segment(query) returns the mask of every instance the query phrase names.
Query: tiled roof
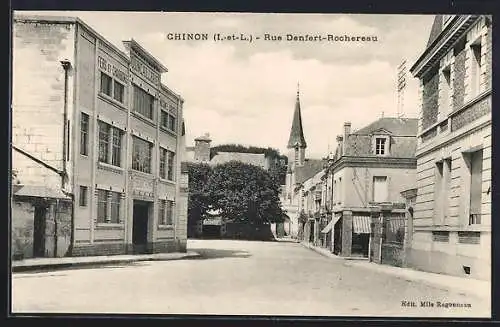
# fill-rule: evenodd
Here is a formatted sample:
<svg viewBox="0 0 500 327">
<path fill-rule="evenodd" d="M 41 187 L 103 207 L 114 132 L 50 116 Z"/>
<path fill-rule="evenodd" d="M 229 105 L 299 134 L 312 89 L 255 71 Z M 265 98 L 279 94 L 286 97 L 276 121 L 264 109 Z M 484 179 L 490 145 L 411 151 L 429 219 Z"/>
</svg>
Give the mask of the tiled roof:
<svg viewBox="0 0 500 327">
<path fill-rule="evenodd" d="M 302 124 L 300 103 L 299 94 L 297 91 L 297 95 L 294 113 L 292 125 L 289 138 L 288 144 L 288 148 L 293 148 L 297 145 L 302 148 L 308 147 L 307 146 L 304 136 Z"/>
<path fill-rule="evenodd" d="M 418 130 L 418 119 L 400 118 L 380 118 L 380 119 L 359 130 L 352 133 L 348 136 L 347 141 L 346 151 L 343 155 L 354 156 L 374 156 L 372 148 L 372 133 L 379 131 L 386 131 L 391 134 L 390 157 L 410 158 L 415 156 L 417 142 L 416 137 Z"/>
<path fill-rule="evenodd" d="M 65 199 L 69 200 L 71 198 L 64 194 L 61 190 L 57 189 L 53 189 L 43 186 L 23 185 L 17 189 L 14 194 L 15 196 L 30 197 L 50 198 L 57 199 Z"/>
<path fill-rule="evenodd" d="M 432 26 L 429 38 L 427 43 L 426 48 L 429 48 L 431 45 L 438 37 L 442 31 L 443 21 L 443 17 L 440 15 L 436 15 Z"/>
<path fill-rule="evenodd" d="M 219 152 L 211 159 L 210 164 L 212 165 L 225 163 L 231 161 L 237 161 L 261 167 L 265 167 L 266 158 L 264 154 L 245 153 L 233 152 Z"/>
<path fill-rule="evenodd" d="M 394 136 L 416 136 L 418 131 L 418 118 L 395 118 L 387 117 L 385 118 L 381 118 L 374 122 L 352 133 L 354 134 L 367 135 L 381 129 L 384 129 L 391 133 Z"/>
<path fill-rule="evenodd" d="M 316 159 L 306 159 L 303 166 L 299 166 L 295 168 L 295 175 L 296 173 L 295 182 L 298 183 L 302 183 L 307 180 L 311 178 L 323 169 L 324 169 L 324 166 L 327 161 L 326 160 Z"/>
</svg>

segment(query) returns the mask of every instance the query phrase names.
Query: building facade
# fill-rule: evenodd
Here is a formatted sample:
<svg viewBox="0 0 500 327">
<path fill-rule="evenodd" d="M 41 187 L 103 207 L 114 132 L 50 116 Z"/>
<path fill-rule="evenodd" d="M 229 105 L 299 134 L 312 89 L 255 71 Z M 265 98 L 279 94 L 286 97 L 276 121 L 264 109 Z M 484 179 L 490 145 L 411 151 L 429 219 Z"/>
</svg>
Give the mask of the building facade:
<svg viewBox="0 0 500 327">
<path fill-rule="evenodd" d="M 303 183 L 322 170 L 326 161 L 319 159 L 312 159 L 306 158 L 306 152 L 307 144 L 304 135 L 302 120 L 300 100 L 300 95 L 297 90 L 293 119 L 287 147 L 287 171 L 285 184 L 282 188 L 281 200 L 282 208 L 286 214 L 289 234 L 292 238 L 301 239 L 304 234 L 304 229 L 306 220 L 303 212 L 302 212 L 304 192 Z"/>
<path fill-rule="evenodd" d="M 134 40 L 124 41 L 120 50 L 78 18 L 64 17 L 14 16 L 13 28 L 13 158 L 12 167 L 17 171 L 20 184 L 27 186 L 34 185 L 61 192 L 70 197 L 73 204 L 68 251 L 61 251 L 60 255 L 84 255 L 155 252 L 185 250 L 186 246 L 187 176 L 180 171 L 183 152 L 183 98 L 161 82 L 161 77 L 168 69 Z M 13 222 L 19 219 L 13 213 Z"/>
<path fill-rule="evenodd" d="M 492 22 L 490 16 L 470 15 L 440 15 L 435 17 L 427 46 L 411 69 L 412 74 L 421 81 L 421 115 L 419 123 L 417 158 L 417 196 L 414 212 L 414 228 L 410 264 L 417 268 L 429 271 L 461 276 L 467 275 L 486 280 L 490 280 L 491 262 L 491 120 Z"/>
<path fill-rule="evenodd" d="M 393 220 L 398 220 L 398 224 L 392 224 L 396 235 L 399 229 L 404 229 L 404 219 L 405 211 L 404 200 L 400 193 L 415 184 L 416 168 L 415 152 L 416 148 L 417 119 L 397 118 L 382 118 L 352 133 L 350 122 L 344 124 L 343 134 L 337 137 L 337 148 L 335 154 L 330 156 L 324 189 L 326 195 L 325 204 L 325 210 L 330 216 L 328 225 L 321 230 L 323 234 L 331 233 L 327 238 L 331 241 L 330 248 L 333 253 L 346 257 L 357 256 L 369 258 L 380 257 L 381 245 L 376 249 L 372 248 L 370 239 L 372 232 L 371 226 L 373 221 L 389 217 Z"/>
</svg>

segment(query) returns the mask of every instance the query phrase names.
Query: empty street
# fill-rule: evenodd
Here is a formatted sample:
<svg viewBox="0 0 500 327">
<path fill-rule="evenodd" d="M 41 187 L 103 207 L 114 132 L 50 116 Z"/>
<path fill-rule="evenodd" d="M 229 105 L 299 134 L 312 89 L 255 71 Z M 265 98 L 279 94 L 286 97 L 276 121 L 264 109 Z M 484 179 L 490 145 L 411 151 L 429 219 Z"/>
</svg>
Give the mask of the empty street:
<svg viewBox="0 0 500 327">
<path fill-rule="evenodd" d="M 141 262 L 119 266 L 108 266 L 61 270 L 49 272 L 15 273 L 12 282 L 13 312 L 90 313 L 193 314 L 269 315 L 344 316 L 381 316 L 462 317 L 487 316 L 491 310 L 487 300 L 399 278 L 362 267 L 353 266 L 351 261 L 325 257 L 296 243 L 213 240 L 189 240 L 188 249 L 199 253 L 200 257 L 184 260 Z M 462 304 L 462 307 L 446 307 L 446 303 Z"/>
</svg>

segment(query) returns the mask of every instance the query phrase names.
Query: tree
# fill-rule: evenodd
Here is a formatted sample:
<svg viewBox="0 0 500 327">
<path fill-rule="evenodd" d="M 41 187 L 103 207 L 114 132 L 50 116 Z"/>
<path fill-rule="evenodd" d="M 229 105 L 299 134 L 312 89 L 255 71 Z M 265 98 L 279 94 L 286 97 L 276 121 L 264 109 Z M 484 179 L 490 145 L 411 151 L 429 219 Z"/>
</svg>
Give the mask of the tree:
<svg viewBox="0 0 500 327">
<path fill-rule="evenodd" d="M 199 220 L 203 219 L 210 207 L 211 201 L 211 195 L 207 189 L 208 182 L 212 170 L 209 165 L 202 163 L 188 163 L 189 188 L 188 209 L 188 220 L 189 224 L 194 224 Z"/>
<path fill-rule="evenodd" d="M 247 222 L 259 224 L 270 222 L 275 222 L 282 221 L 283 217 L 279 199 L 279 185 L 266 170 L 256 166 L 235 161 L 231 161 L 226 163 L 218 165 L 214 167 L 207 184 L 208 192 L 211 196 L 211 204 L 214 209 L 220 210 L 224 219 L 239 222 Z"/>
</svg>

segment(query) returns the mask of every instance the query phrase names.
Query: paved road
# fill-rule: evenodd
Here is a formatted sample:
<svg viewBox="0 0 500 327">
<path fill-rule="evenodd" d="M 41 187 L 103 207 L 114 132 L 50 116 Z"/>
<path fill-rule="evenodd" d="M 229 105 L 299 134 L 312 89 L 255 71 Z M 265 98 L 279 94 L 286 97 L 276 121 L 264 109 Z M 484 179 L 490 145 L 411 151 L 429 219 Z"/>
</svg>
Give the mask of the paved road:
<svg viewBox="0 0 500 327">
<path fill-rule="evenodd" d="M 489 316 L 490 308 L 487 301 L 414 282 L 364 268 L 350 266 L 348 261 L 328 258 L 294 243 L 206 240 L 188 242 L 189 249 L 200 252 L 202 256 L 196 259 L 154 262 L 144 262 L 120 266 L 99 267 L 36 273 L 14 274 L 12 282 L 13 312 L 104 313 L 180 314 L 294 315 L 321 316 L 381 316 L 468 317 Z M 441 308 L 405 307 L 401 305 L 402 301 L 414 301 L 420 307 L 420 301 L 470 303 L 471 308 Z"/>
</svg>

